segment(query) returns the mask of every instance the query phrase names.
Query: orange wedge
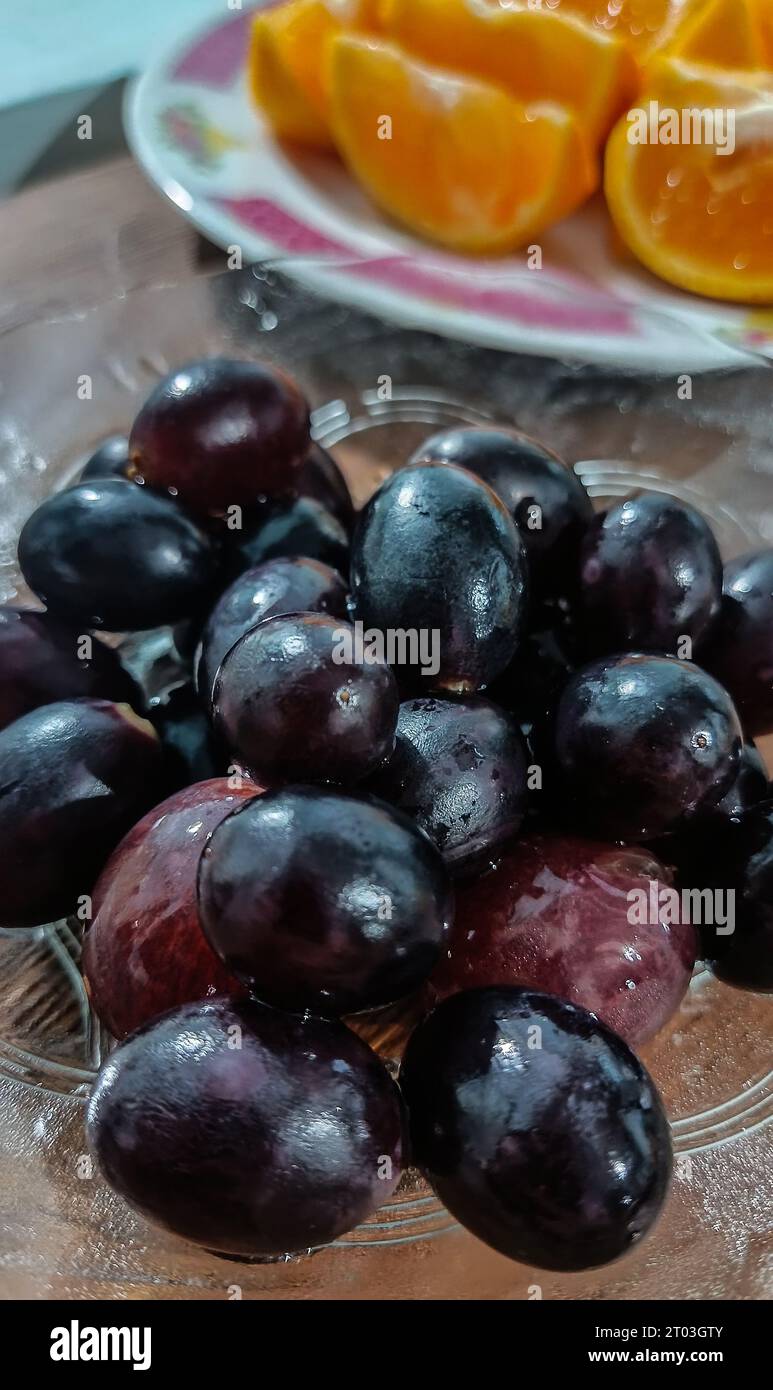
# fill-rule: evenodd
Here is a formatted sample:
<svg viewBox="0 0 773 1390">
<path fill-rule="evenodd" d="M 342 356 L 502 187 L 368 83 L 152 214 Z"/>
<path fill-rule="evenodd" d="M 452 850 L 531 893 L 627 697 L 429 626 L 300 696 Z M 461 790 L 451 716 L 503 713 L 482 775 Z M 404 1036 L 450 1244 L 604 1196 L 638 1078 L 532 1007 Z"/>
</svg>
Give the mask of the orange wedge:
<svg viewBox="0 0 773 1390">
<path fill-rule="evenodd" d="M 631 121 L 622 117 L 608 141 L 605 170 L 605 193 L 615 226 L 625 244 L 646 267 L 669 283 L 699 294 L 744 303 L 773 303 L 773 92 L 763 90 L 772 75 L 725 72 L 669 59 L 661 61 L 652 72 L 650 89 L 640 101 L 644 111 L 652 99 L 663 122 L 675 111 L 680 143 L 633 143 Z M 732 140 L 729 125 L 714 127 L 714 143 L 709 143 L 708 113 L 720 111 L 735 120 Z"/>
<path fill-rule="evenodd" d="M 327 45 L 332 36 L 347 28 L 369 32 L 378 29 L 379 0 L 290 0 L 290 2 L 257 14 L 253 22 L 248 63 L 249 84 L 252 97 L 279 137 L 313 147 L 328 148 L 332 146 L 328 123 L 329 107 L 326 82 Z"/>
<path fill-rule="evenodd" d="M 766 69 L 773 69 L 773 3 L 769 0 L 748 0 L 754 22 L 762 48 L 763 58 L 763 64 Z"/>
<path fill-rule="evenodd" d="M 686 3 L 692 7 L 701 4 L 704 0 L 544 0 L 543 8 L 549 5 L 555 14 L 577 16 L 593 26 L 596 31 L 619 39 L 641 59 L 645 58 L 675 26 Z M 497 0 L 487 1 L 496 4 Z"/>
<path fill-rule="evenodd" d="M 765 66 L 761 19 L 756 13 L 752 0 L 710 0 L 689 13 L 665 52 L 693 63 L 703 63 L 722 68 L 759 70 Z"/>
<path fill-rule="evenodd" d="M 524 243 L 582 203 L 596 185 L 596 172 L 573 114 L 549 103 L 525 107 L 498 86 L 420 63 L 389 42 L 343 35 L 332 41 L 330 71 L 333 132 L 339 149 L 351 170 L 379 207 L 418 234 L 456 250 L 481 253 L 505 250 Z"/>
<path fill-rule="evenodd" d="M 248 60 L 248 82 L 253 101 L 264 114 L 277 136 L 300 144 L 321 148 L 330 148 L 332 144 L 324 110 L 324 94 L 319 76 L 322 70 L 321 54 L 329 37 L 339 29 L 327 7 L 318 0 L 293 0 L 293 3 L 257 14 L 253 22 Z"/>
<path fill-rule="evenodd" d="M 577 20 L 545 9 L 502 7 L 483 0 L 387 0 L 381 17 L 387 36 L 420 59 L 504 86 L 520 102 L 552 101 L 576 111 L 592 141 L 603 140 L 638 88 L 638 68 L 629 50 L 613 38 Z"/>
</svg>

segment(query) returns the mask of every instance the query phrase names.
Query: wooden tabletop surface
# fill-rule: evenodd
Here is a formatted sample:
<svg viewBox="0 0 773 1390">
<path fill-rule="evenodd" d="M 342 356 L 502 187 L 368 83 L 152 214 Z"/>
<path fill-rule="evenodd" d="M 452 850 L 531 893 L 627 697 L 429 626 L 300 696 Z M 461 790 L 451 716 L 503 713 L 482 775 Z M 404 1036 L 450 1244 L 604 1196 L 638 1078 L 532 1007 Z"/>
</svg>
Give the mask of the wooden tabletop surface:
<svg viewBox="0 0 773 1390">
<path fill-rule="evenodd" d="M 148 181 L 129 155 L 37 185 L 0 202 L 0 275 L 3 288 L 0 306 L 0 330 L 43 317 L 73 311 L 144 284 L 179 282 L 225 265 L 225 255 L 202 238 Z"/>
</svg>

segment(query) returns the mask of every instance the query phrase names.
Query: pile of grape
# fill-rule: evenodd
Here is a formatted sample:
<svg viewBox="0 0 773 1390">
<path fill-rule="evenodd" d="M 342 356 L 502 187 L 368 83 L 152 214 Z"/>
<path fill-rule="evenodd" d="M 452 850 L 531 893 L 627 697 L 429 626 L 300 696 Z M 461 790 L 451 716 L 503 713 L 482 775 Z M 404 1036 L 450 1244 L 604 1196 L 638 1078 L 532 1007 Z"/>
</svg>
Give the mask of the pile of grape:
<svg viewBox="0 0 773 1390">
<path fill-rule="evenodd" d="M 699 957 L 729 984 L 773 991 L 773 798 L 753 737 L 773 730 L 773 550 L 723 565 L 709 526 L 692 508 L 662 493 L 633 497 L 596 516 L 578 477 L 547 449 L 507 428 L 457 429 L 431 438 L 384 482 L 357 516 L 336 462 L 310 439 L 308 406 L 293 380 L 258 362 L 212 359 L 183 366 L 157 385 L 125 438 L 105 440 L 74 485 L 48 498 L 25 523 L 18 545 L 21 573 L 45 609 L 0 609 L 0 898 L 5 926 L 32 927 L 75 913 L 89 918 L 83 964 L 94 1008 L 117 1042 L 92 1091 L 87 1137 L 108 1181 L 134 1207 L 185 1238 L 231 1256 L 268 1257 L 317 1247 L 348 1231 L 391 1195 L 406 1163 L 417 1165 L 458 1220 L 505 1255 L 550 1269 L 577 1270 L 615 1259 L 649 1230 L 665 1199 L 671 1166 L 669 1127 L 656 1087 L 634 1051 L 674 1014 Z M 101 635 L 142 631 L 171 626 L 184 678 L 160 700 L 138 686 Z M 397 1077 L 345 1020 L 399 1002 L 413 1022 Z M 667 907 L 683 888 L 734 892 L 733 931 L 697 923 Z"/>
</svg>

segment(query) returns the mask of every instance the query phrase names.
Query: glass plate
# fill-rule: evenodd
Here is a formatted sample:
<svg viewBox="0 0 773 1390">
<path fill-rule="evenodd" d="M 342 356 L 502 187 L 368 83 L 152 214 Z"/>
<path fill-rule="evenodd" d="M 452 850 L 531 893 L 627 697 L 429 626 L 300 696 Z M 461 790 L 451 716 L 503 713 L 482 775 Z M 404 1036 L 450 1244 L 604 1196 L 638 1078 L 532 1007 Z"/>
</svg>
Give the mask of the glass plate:
<svg viewBox="0 0 773 1390">
<path fill-rule="evenodd" d="M 253 1264 L 219 1258 L 185 1244 L 134 1215 L 102 1182 L 84 1150 L 84 1100 L 109 1042 L 91 1014 L 80 975 L 78 934 L 65 922 L 32 931 L 0 931 L 0 1298 L 172 1298 L 507 1299 L 766 1298 L 773 1294 L 773 1239 L 769 1230 L 773 1196 L 773 1012 L 769 998 L 731 990 L 699 968 L 680 1012 L 645 1052 L 672 1119 L 677 1160 L 671 1195 L 657 1230 L 631 1254 L 611 1267 L 578 1276 L 549 1274 L 509 1262 L 460 1230 L 415 1173 L 409 1173 L 388 1206 L 329 1248 L 285 1261 Z M 328 300 L 299 282 L 300 266 L 279 261 L 178 286 L 139 291 L 71 318 L 19 328 L 0 339 L 0 602 L 28 600 L 15 566 L 15 542 L 24 519 L 48 492 L 68 482 L 101 436 L 126 427 L 157 376 L 181 361 L 212 352 L 259 356 L 290 369 L 312 400 L 315 436 L 335 453 L 359 503 L 430 432 L 459 421 L 503 420 L 536 435 L 574 464 L 599 505 L 636 487 L 656 487 L 694 501 L 713 523 L 726 557 L 773 540 L 773 458 L 769 420 L 772 369 L 765 365 L 697 377 L 617 375 L 588 366 L 476 347 L 402 327 Z M 126 644 L 157 689 L 173 678 L 166 632 Z M 377 1018 L 374 1036 L 386 1055 L 396 1055 L 400 1016 Z"/>
</svg>

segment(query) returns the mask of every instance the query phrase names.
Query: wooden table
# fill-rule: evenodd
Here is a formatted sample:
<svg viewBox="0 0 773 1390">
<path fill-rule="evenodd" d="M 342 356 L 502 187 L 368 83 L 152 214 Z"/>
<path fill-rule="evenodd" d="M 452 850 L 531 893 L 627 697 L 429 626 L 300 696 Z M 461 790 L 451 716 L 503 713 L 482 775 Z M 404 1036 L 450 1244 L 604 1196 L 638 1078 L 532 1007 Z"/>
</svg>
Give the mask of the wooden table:
<svg viewBox="0 0 773 1390">
<path fill-rule="evenodd" d="M 182 281 L 225 265 L 225 255 L 203 239 L 150 183 L 128 155 L 35 186 L 0 203 L 0 272 L 3 288 L 0 310 L 0 330 L 45 316 L 76 310 L 139 286 Z"/>
</svg>

